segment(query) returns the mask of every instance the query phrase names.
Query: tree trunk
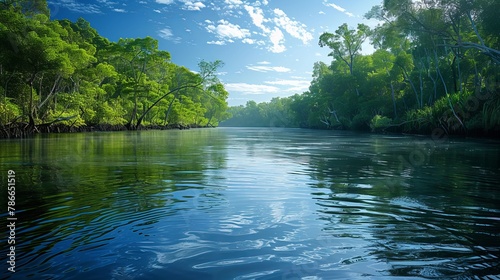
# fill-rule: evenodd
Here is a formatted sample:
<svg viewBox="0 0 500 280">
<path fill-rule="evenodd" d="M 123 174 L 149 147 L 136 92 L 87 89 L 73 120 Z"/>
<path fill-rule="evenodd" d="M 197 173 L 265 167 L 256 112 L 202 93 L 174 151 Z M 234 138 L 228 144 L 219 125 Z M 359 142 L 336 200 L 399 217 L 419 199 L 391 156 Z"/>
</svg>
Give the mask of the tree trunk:
<svg viewBox="0 0 500 280">
<path fill-rule="evenodd" d="M 409 82 L 415 94 L 417 104 L 419 107 L 420 108 L 422 107 L 419 101 L 418 93 L 414 84 L 411 80 L 406 70 L 406 69 L 403 68 L 403 73 L 406 80 L 407 81 Z"/>
<path fill-rule="evenodd" d="M 29 113 L 29 125 L 32 129 L 33 128 L 35 127 L 34 114 L 34 105 L 33 98 L 34 94 L 33 90 L 33 85 L 36 75 L 36 73 L 33 73 L 29 81 L 30 91 Z"/>
<path fill-rule="evenodd" d="M 173 104 L 176 98 L 175 94 L 174 97 L 170 103 L 165 116 L 165 126 L 168 122 L 168 118 L 170 113 L 173 106 Z"/>
<path fill-rule="evenodd" d="M 139 120 L 137 124 L 138 125 L 134 125 L 134 119 L 136 118 L 137 112 L 137 92 L 138 91 L 134 90 L 134 107 L 131 114 L 129 122 L 125 125 L 128 128 L 126 129 L 132 130 L 136 129 L 140 124 Z"/>
<path fill-rule="evenodd" d="M 395 96 L 394 87 L 392 83 L 392 82 L 390 83 L 391 89 L 391 95 L 393 103 L 394 114 L 394 118 L 396 119 L 398 118 L 397 111 Z"/>
</svg>

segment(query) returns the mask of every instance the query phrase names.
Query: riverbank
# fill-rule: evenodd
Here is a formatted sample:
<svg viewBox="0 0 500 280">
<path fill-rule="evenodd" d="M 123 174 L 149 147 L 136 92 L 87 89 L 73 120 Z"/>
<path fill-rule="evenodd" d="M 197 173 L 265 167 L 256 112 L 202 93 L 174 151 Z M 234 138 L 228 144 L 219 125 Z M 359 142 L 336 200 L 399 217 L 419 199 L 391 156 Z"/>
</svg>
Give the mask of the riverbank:
<svg viewBox="0 0 500 280">
<path fill-rule="evenodd" d="M 158 125 L 147 125 L 136 128 L 130 128 L 125 125 L 118 125 L 102 124 L 91 126 L 71 126 L 63 124 L 38 125 L 30 128 L 28 123 L 12 123 L 12 124 L 0 126 L 0 139 L 13 139 L 28 138 L 38 134 L 71 133 L 94 132 L 126 131 L 143 130 L 172 130 L 177 129 L 182 130 L 194 128 L 203 128 L 207 127 L 194 124 L 188 125 L 180 124 Z M 462 131 L 462 133 L 447 134 L 444 130 L 437 128 L 432 131 L 404 131 L 401 127 L 391 126 L 384 129 L 380 129 L 373 131 L 361 130 L 339 129 L 312 127 L 297 127 L 304 129 L 310 129 L 319 131 L 324 130 L 350 131 L 363 132 L 369 134 L 380 134 L 403 135 L 421 136 L 440 137 L 476 138 L 487 139 L 500 139 L 500 131 L 497 130 L 486 132 L 479 130 Z M 269 126 L 247 126 L 254 127 L 271 128 Z M 221 123 L 220 127 L 235 127 L 225 125 Z"/>
<path fill-rule="evenodd" d="M 0 125 L 0 139 L 21 138 L 27 138 L 39 134 L 64 133 L 94 132 L 99 131 L 116 131 L 139 130 L 166 130 L 179 129 L 181 130 L 193 128 L 200 128 L 203 126 L 195 125 L 174 124 L 164 125 L 151 125 L 141 126 L 138 128 L 131 129 L 124 125 L 116 125 L 102 124 L 91 126 L 79 126 L 79 127 L 62 124 L 36 125 L 34 127 L 30 127 L 28 123 L 14 123 L 6 125 Z"/>
</svg>

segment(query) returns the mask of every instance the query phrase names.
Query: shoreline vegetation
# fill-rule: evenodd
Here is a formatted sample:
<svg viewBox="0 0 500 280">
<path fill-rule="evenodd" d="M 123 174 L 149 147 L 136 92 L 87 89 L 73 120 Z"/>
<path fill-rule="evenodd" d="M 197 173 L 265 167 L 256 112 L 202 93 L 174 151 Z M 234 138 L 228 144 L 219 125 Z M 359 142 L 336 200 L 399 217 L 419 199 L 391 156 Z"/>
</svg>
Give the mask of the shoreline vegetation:
<svg viewBox="0 0 500 280">
<path fill-rule="evenodd" d="M 63 124 L 56 124 L 40 125 L 30 128 L 28 123 L 11 123 L 13 124 L 3 125 L 0 128 L 0 139 L 4 139 L 17 138 L 17 139 L 28 138 L 38 134 L 47 134 L 70 133 L 99 132 L 124 131 L 151 130 L 172 130 L 176 129 L 181 130 L 186 130 L 194 128 L 210 128 L 214 126 L 185 125 L 181 124 L 155 125 L 145 125 L 138 128 L 130 129 L 123 125 L 100 124 L 92 126 L 80 126 L 76 127 Z"/>
<path fill-rule="evenodd" d="M 268 102 L 257 103 L 251 100 L 244 105 L 229 108 L 232 118 L 220 125 L 229 126 L 273 126 L 382 132 L 396 132 L 408 134 L 440 134 L 500 138 L 500 28 L 495 11 L 500 10 L 500 1 L 492 0 L 463 1 L 459 0 L 438 1 L 384 0 L 381 5 L 375 6 L 364 16 L 368 19 L 374 19 L 380 22 L 374 29 L 363 24 L 353 27 L 343 24 L 333 32 L 324 32 L 318 39 L 319 46 L 330 50 L 331 63 L 318 62 L 314 64 L 312 78 L 308 91 L 285 98 L 275 98 Z M 362 45 L 368 42 L 374 47 L 373 54 L 362 53 Z"/>
<path fill-rule="evenodd" d="M 173 63 L 169 52 L 158 49 L 158 40 L 150 37 L 140 38 L 121 38 L 115 43 L 102 36 L 82 17 L 75 21 L 50 19 L 50 11 L 45 0 L 13 0 L 0 2 L 0 138 L 16 138 L 27 137 L 39 133 L 78 132 L 98 130 L 185 129 L 191 127 L 212 127 L 229 117 L 227 100 L 228 93 L 216 75 L 225 64 L 219 60 L 209 62 L 201 60 L 196 71 Z"/>
<path fill-rule="evenodd" d="M 283 98 L 277 97 L 268 102 L 247 101 L 246 105 L 228 107 L 229 94 L 217 77 L 222 61 L 200 62 L 196 71 L 174 64 L 168 51 L 158 50 L 158 40 L 151 38 L 127 38 L 112 42 L 101 36 L 83 17 L 74 22 L 67 20 L 51 20 L 46 0 L 11 0 L 0 3 L 0 138 L 19 138 L 41 133 L 182 128 L 227 126 L 250 127 L 291 127 L 315 129 L 366 131 L 377 133 L 392 133 L 438 135 L 453 135 L 500 138 L 500 29 L 495 11 L 500 10 L 500 2 L 495 0 L 463 1 L 459 0 L 439 1 L 383 0 L 381 5 L 373 7 L 364 17 L 380 22 L 374 29 L 360 23 L 356 28 L 343 24 L 333 32 L 324 32 L 318 39 L 318 46 L 331 50 L 332 63 L 316 62 L 313 67 L 312 79 L 308 91 Z M 364 54 L 361 46 L 368 42 L 374 47 L 374 53 Z"/>
</svg>

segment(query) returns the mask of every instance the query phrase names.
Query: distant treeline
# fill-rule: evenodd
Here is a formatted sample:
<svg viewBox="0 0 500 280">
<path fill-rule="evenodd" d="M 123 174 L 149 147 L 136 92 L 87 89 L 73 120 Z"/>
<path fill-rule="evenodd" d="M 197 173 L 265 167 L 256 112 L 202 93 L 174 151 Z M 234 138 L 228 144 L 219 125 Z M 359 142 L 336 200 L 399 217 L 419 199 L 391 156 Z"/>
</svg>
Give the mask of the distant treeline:
<svg viewBox="0 0 500 280">
<path fill-rule="evenodd" d="M 136 129 L 142 127 L 163 127 L 214 126 L 228 117 L 226 100 L 229 95 L 215 75 L 217 69 L 223 65 L 222 61 L 209 62 L 201 61 L 196 73 L 171 62 L 169 53 L 158 49 L 158 41 L 152 38 L 120 39 L 117 43 L 100 36 L 83 17 L 74 22 L 67 20 L 50 20 L 46 0 L 10 0 L 0 1 L 0 137 L 22 136 L 36 132 L 49 131 L 82 131 L 94 128 Z"/>
<path fill-rule="evenodd" d="M 323 33 L 319 39 L 319 45 L 330 49 L 333 60 L 330 65 L 320 62 L 315 63 L 312 80 L 308 91 L 285 98 L 276 98 L 269 102 L 257 104 L 252 101 L 243 106 L 229 108 L 233 117 L 222 124 L 229 126 L 274 126 L 382 131 L 386 130 L 414 133 L 470 134 L 487 136 L 500 135 L 500 27 L 498 20 L 500 1 L 490 0 L 464 1 L 460 0 L 437 1 L 385 0 L 381 6 L 376 6 L 365 16 L 384 22 L 372 30 L 367 25 L 359 24 L 356 29 L 350 29 L 345 23 L 332 33 Z M 374 54 L 361 55 L 361 45 L 368 39 L 375 48 Z"/>
</svg>

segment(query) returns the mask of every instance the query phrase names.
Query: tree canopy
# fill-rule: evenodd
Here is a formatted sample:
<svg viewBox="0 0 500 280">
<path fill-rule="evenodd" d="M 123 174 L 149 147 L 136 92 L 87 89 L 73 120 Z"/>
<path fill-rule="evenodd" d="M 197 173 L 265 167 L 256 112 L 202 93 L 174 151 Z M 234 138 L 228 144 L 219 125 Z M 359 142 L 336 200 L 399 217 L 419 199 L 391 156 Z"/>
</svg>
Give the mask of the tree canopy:
<svg viewBox="0 0 500 280">
<path fill-rule="evenodd" d="M 382 5 L 373 7 L 366 17 L 375 18 L 383 22 L 373 29 L 361 24 L 354 28 L 344 24 L 333 32 L 325 32 L 319 38 L 319 46 L 331 48 L 332 63 L 315 62 L 311 84 L 307 92 L 258 104 L 250 102 L 243 106 L 229 108 L 235 117 L 224 124 L 239 125 L 253 118 L 252 125 L 270 125 L 333 129 L 346 129 L 384 131 L 390 130 L 417 133 L 431 133 L 436 132 L 454 134 L 500 135 L 500 30 L 494 13 L 500 8 L 498 1 L 490 0 L 471 1 L 467 0 L 414 1 L 410 0 L 385 0 Z M 376 50 L 370 54 L 362 54 L 361 45 L 368 39 Z M 277 114 L 283 117 L 280 122 L 273 121 Z M 277 107 L 278 102 L 286 107 Z"/>
<path fill-rule="evenodd" d="M 216 76 L 217 69 L 224 65 L 221 61 L 207 62 L 201 60 L 197 73 L 173 63 L 169 52 L 158 49 L 158 41 L 153 38 L 123 38 L 116 42 L 111 42 L 98 34 L 85 19 L 81 18 L 74 22 L 67 20 L 50 20 L 46 1 L 11 1 L 1 1 L 0 10 L 0 123 L 3 127 L 14 124 L 25 123 L 28 129 L 35 130 L 56 123 L 71 127 L 88 127 L 101 125 L 122 126 L 132 129 L 147 125 L 217 126 L 218 122 L 227 118 L 227 102 L 228 94 Z"/>
</svg>

